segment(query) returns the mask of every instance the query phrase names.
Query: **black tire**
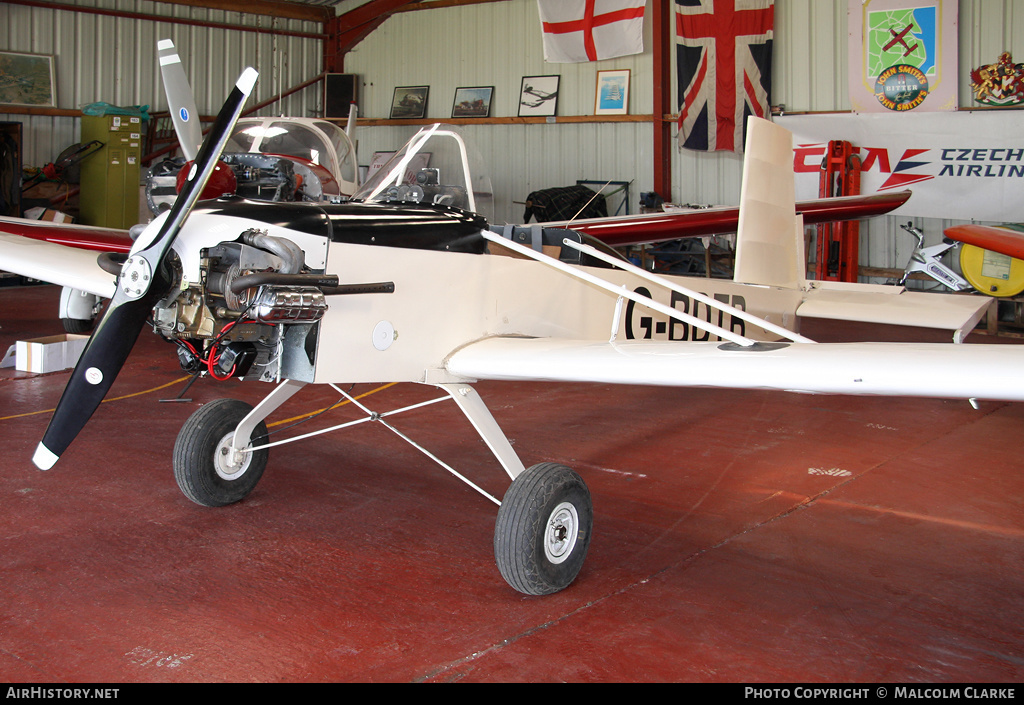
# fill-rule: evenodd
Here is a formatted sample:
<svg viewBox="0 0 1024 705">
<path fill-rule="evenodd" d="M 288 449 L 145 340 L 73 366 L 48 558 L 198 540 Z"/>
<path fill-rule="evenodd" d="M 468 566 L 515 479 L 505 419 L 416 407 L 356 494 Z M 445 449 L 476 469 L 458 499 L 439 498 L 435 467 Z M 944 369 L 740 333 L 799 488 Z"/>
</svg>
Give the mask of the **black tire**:
<svg viewBox="0 0 1024 705">
<path fill-rule="evenodd" d="M 593 513 L 590 493 L 581 477 L 566 466 L 554 463 L 542 463 L 528 468 L 513 481 L 500 506 L 495 526 L 494 545 L 496 561 L 500 572 L 509 585 L 520 592 L 531 595 L 544 595 L 560 591 L 573 582 L 583 565 L 591 537 Z"/>
<path fill-rule="evenodd" d="M 203 506 L 216 507 L 228 505 L 244 499 L 257 485 L 266 466 L 269 452 L 266 448 L 245 454 L 243 462 L 233 467 L 227 460 L 227 448 L 230 444 L 230 437 L 239 423 L 253 408 L 247 403 L 231 399 L 219 399 L 204 405 L 189 417 L 178 434 L 173 455 L 174 474 L 180 489 L 189 499 Z M 251 436 L 252 445 L 260 445 L 266 442 L 267 430 L 264 423 L 260 422 Z"/>
<path fill-rule="evenodd" d="M 63 318 L 61 319 L 65 333 L 72 334 L 85 334 L 90 332 L 93 327 L 94 321 L 90 319 Z"/>
</svg>

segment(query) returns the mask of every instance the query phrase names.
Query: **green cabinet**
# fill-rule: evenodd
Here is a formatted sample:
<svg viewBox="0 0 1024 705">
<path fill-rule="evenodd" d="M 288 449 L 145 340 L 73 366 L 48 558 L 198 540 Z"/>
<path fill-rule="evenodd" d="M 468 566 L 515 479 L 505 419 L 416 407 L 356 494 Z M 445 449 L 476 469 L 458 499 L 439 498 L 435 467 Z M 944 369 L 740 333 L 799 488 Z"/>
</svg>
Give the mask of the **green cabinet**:
<svg viewBox="0 0 1024 705">
<path fill-rule="evenodd" d="M 93 140 L 100 141 L 104 145 L 99 151 L 81 162 L 80 199 L 80 220 L 83 224 L 127 229 L 139 221 L 140 182 L 144 124 L 141 117 L 118 115 L 92 116 L 84 115 L 81 124 L 81 142 L 85 144 Z"/>
</svg>

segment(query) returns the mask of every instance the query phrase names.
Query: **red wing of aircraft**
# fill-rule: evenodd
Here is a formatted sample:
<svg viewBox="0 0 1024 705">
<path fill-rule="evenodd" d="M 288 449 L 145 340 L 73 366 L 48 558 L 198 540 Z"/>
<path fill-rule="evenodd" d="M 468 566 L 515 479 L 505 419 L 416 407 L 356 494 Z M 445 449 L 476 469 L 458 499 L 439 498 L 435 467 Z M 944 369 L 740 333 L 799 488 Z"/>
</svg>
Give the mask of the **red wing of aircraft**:
<svg viewBox="0 0 1024 705">
<path fill-rule="evenodd" d="M 568 221 L 557 223 L 544 223 L 544 227 L 565 227 L 591 236 L 612 247 L 653 243 L 683 238 L 736 232 L 739 219 L 739 207 L 713 207 L 680 212 L 672 212 Z M 796 212 L 802 215 L 805 225 L 864 218 L 885 214 L 903 205 L 911 195 L 910 190 L 892 193 L 826 198 L 796 203 Z"/>
<path fill-rule="evenodd" d="M 1018 259 L 1024 260 L 1024 233 L 1010 226 L 993 226 L 973 224 L 953 226 L 944 230 L 944 235 L 950 239 Z"/>
<path fill-rule="evenodd" d="M 546 228 L 567 228 L 586 234 L 612 247 L 662 242 L 684 238 L 736 232 L 739 218 L 739 207 L 715 207 L 690 210 L 544 223 L 539 224 Z M 131 239 L 125 230 L 0 217 L 0 230 L 14 235 L 104 252 L 126 253 L 131 249 Z M 911 191 L 893 193 L 829 198 L 796 203 L 796 213 L 803 215 L 805 224 L 864 218 L 885 214 L 899 207 L 909 199 Z"/>
<path fill-rule="evenodd" d="M 969 330 L 990 302 L 984 297 L 916 293 L 896 288 L 806 281 L 802 218 L 795 213 L 790 133 L 766 120 L 750 120 L 736 242 L 735 280 L 657 276 L 589 245 L 572 230 L 526 230 L 492 229 L 478 212 L 478 196 L 494 192 L 467 168 L 466 143 L 458 132 L 435 125 L 422 130 L 347 204 L 253 202 L 234 197 L 196 203 L 256 77 L 249 71 L 240 79 L 203 146 L 174 206 L 140 231 L 116 279 L 105 273 L 109 303 L 69 380 L 32 460 L 41 469 L 52 468 L 98 408 L 146 323 L 173 345 L 182 368 L 211 379 L 270 383 L 273 388 L 256 407 L 227 398 L 201 406 L 180 429 L 173 456 L 174 475 L 183 494 L 200 505 L 221 506 L 244 500 L 257 485 L 273 447 L 366 422 L 378 422 L 498 506 L 493 546 L 500 573 L 515 590 L 536 595 L 563 590 L 577 577 L 592 537 L 592 503 L 583 478 L 564 464 L 545 462 L 526 467 L 472 385 L 479 380 L 536 380 L 763 389 L 798 392 L 1024 400 L 1024 370 L 1018 345 L 848 343 L 819 345 L 796 332 L 800 315 L 825 315 Z M 500 501 L 398 431 L 393 418 L 402 411 L 453 400 L 512 482 Z M 269 443 L 265 420 L 308 384 L 327 384 L 365 413 L 365 419 Z M 9 235 L 0 237 L 0 268 L 19 273 L 50 269 L 38 278 L 66 285 L 84 266 L 61 255 L 91 251 Z M 443 393 L 435 400 L 392 411 L 373 411 L 345 391 L 352 383 L 410 382 L 436 387 Z M 429 151 L 443 168 L 409 174 L 417 154 Z"/>
</svg>

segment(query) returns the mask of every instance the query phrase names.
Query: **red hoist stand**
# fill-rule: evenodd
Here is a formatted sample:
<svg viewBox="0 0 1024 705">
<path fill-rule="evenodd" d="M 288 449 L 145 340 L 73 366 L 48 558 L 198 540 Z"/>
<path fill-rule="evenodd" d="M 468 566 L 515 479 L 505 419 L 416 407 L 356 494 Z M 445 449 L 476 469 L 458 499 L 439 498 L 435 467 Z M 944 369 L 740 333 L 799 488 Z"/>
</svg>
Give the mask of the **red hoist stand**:
<svg viewBox="0 0 1024 705">
<path fill-rule="evenodd" d="M 822 223 L 818 227 L 816 267 L 816 280 L 856 282 L 858 278 L 859 224 L 856 220 Z M 822 198 L 855 195 L 860 193 L 861 160 L 848 141 L 834 140 L 829 142 L 828 151 L 822 162 L 819 184 L 819 194 Z"/>
</svg>

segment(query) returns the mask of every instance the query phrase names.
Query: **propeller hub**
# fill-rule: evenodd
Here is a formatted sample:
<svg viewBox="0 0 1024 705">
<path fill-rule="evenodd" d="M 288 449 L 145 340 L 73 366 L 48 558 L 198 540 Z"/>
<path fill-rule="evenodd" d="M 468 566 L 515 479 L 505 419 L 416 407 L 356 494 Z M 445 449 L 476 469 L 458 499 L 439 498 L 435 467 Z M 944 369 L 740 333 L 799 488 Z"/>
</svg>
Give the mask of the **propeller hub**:
<svg viewBox="0 0 1024 705">
<path fill-rule="evenodd" d="M 121 271 L 119 285 L 124 294 L 131 300 L 139 299 L 148 291 L 152 281 L 152 268 L 147 259 L 141 256 L 131 256 L 125 263 Z"/>
</svg>

